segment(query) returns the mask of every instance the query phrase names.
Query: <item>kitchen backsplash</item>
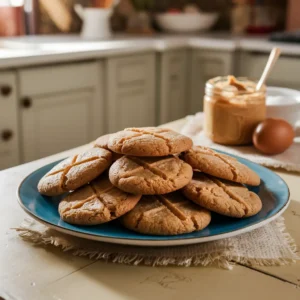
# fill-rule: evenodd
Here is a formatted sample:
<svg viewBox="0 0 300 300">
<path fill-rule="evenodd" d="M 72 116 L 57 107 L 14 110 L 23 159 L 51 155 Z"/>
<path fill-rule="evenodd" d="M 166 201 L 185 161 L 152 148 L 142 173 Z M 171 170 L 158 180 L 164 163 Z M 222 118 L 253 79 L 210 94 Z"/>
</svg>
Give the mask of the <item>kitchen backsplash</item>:
<svg viewBox="0 0 300 300">
<path fill-rule="evenodd" d="M 92 0 L 34 0 L 39 2 L 38 25 L 38 32 L 43 34 L 65 32 L 79 32 L 81 25 L 81 21 L 74 11 L 73 7 L 75 3 L 80 3 L 85 6 L 89 6 Z M 238 1 L 236 0 L 184 0 L 148 0 L 147 2 L 151 8 L 149 10 L 149 14 L 166 11 L 169 8 L 181 8 L 190 3 L 197 4 L 202 11 L 211 12 L 219 12 L 220 15 L 218 21 L 213 29 L 216 30 L 229 30 L 231 23 L 231 11 L 233 3 Z M 286 4 L 286 0 L 265 0 L 264 3 L 268 4 L 277 10 L 278 27 L 283 29 L 285 24 Z M 132 0 L 121 0 L 118 8 L 112 19 L 112 26 L 115 31 L 123 31 L 126 27 L 126 21 L 121 7 L 126 7 L 126 2 L 131 1 Z M 144 1 L 135 1 L 140 3 Z"/>
</svg>

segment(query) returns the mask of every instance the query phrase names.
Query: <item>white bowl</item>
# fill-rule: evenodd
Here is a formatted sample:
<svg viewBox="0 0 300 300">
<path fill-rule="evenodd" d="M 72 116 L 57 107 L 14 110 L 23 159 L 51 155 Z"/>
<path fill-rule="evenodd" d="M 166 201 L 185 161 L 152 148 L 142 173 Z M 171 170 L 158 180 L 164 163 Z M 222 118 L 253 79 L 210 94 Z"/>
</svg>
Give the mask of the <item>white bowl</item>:
<svg viewBox="0 0 300 300">
<path fill-rule="evenodd" d="M 286 88 L 276 87 L 267 87 L 267 118 L 280 118 L 285 120 L 291 124 L 292 126 L 296 126 L 297 121 L 300 121 L 300 91 Z"/>
<path fill-rule="evenodd" d="M 218 17 L 218 13 L 180 13 L 176 14 L 166 13 L 161 14 L 157 14 L 155 18 L 158 24 L 164 31 L 173 32 L 183 33 L 201 31 L 208 30 L 213 26 L 216 21 Z"/>
</svg>

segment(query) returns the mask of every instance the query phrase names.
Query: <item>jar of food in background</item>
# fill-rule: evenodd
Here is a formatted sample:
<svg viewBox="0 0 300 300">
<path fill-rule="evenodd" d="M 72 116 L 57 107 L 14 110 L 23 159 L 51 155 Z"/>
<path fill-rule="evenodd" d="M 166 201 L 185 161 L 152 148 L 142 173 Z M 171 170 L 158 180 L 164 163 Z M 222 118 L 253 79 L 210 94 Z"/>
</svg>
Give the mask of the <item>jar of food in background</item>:
<svg viewBox="0 0 300 300">
<path fill-rule="evenodd" d="M 205 115 L 204 130 L 207 136 L 214 142 L 226 145 L 241 145 L 251 143 L 253 132 L 257 124 L 265 119 L 266 115 L 266 92 L 265 85 L 259 93 L 255 89 L 257 83 L 246 78 L 236 78 L 232 76 L 226 76 L 213 78 L 207 81 L 205 90 L 204 103 L 204 111 Z"/>
<path fill-rule="evenodd" d="M 25 33 L 24 14 L 23 10 L 23 6 L 0 6 L 0 36 L 17 36 L 24 35 Z"/>
</svg>

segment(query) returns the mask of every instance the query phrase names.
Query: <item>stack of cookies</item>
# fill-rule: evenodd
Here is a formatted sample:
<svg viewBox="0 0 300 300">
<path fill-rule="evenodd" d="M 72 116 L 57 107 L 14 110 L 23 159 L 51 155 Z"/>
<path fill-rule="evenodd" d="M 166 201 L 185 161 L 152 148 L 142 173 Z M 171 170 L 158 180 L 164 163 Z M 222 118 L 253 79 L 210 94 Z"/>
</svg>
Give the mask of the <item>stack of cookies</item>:
<svg viewBox="0 0 300 300">
<path fill-rule="evenodd" d="M 66 222 L 79 225 L 96 225 L 120 218 L 121 224 L 127 228 L 144 234 L 163 235 L 176 235 L 201 230 L 211 222 L 211 211 L 232 217 L 238 218 L 251 216 L 259 212 L 262 206 L 261 201 L 256 194 L 248 190 L 244 184 L 253 185 L 259 185 L 260 179 L 258 175 L 247 167 L 231 157 L 218 153 L 208 148 L 197 146 L 193 147 L 191 139 L 185 136 L 168 129 L 152 127 L 148 128 L 129 128 L 114 134 L 103 136 L 97 139 L 93 148 L 60 162 L 41 179 L 37 188 L 42 195 L 55 196 L 68 193 L 61 201 L 58 208 L 61 218 Z"/>
</svg>

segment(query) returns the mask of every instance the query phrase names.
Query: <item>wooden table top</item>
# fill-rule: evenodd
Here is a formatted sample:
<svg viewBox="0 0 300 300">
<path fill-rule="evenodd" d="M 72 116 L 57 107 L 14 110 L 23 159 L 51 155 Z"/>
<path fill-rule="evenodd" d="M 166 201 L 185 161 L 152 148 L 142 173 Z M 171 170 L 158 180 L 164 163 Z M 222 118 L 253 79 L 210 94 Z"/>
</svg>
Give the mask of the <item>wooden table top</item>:
<svg viewBox="0 0 300 300">
<path fill-rule="evenodd" d="M 250 268 L 240 264 L 235 266 L 232 272 L 214 267 L 161 267 L 129 266 L 90 260 L 86 258 L 72 256 L 52 247 L 47 248 L 37 247 L 22 240 L 11 228 L 18 227 L 26 216 L 17 203 L 16 189 L 22 179 L 37 168 L 78 151 L 85 146 L 45 158 L 0 172 L 0 296 L 6 299 L 70 300 L 85 299 L 93 300 L 106 299 L 114 300 L 121 299 L 141 299 L 145 300 L 176 299 L 239 299 L 277 299 L 300 300 L 300 261 L 289 266 L 267 267 L 256 267 Z M 287 229 L 293 237 L 300 249 L 300 174 L 281 171 L 275 171 L 288 183 L 291 193 L 291 203 L 284 215 L 286 222 Z M 180 130 L 186 120 L 179 120 L 166 125 L 175 130 Z"/>
</svg>

